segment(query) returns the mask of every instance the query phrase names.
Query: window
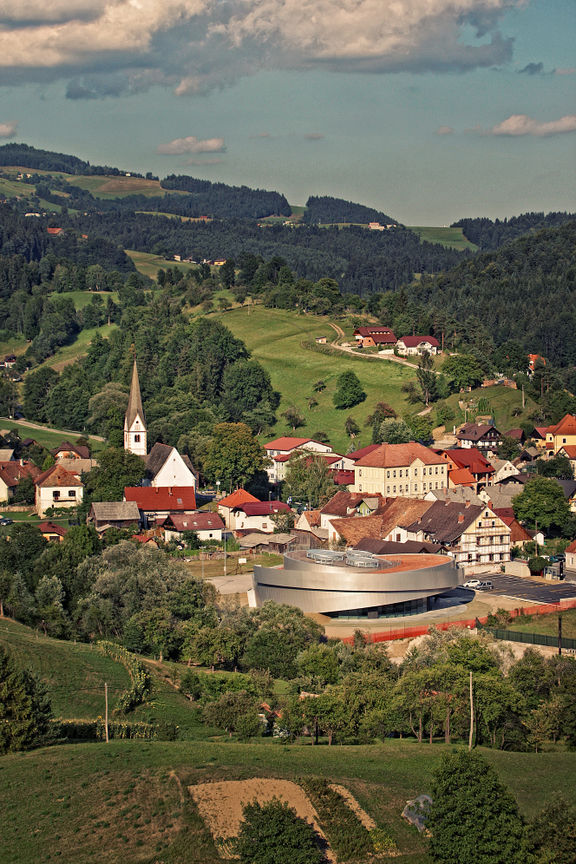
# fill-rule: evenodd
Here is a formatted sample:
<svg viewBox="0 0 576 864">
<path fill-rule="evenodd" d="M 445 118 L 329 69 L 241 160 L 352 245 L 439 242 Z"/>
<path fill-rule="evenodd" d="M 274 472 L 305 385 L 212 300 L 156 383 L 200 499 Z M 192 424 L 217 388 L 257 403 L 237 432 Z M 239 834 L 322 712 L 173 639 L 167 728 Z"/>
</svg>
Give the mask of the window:
<svg viewBox="0 0 576 864">
<path fill-rule="evenodd" d="M 363 476 L 362 475 L 362 469 L 359 469 L 359 477 Z"/>
<path fill-rule="evenodd" d="M 396 494 L 396 486 L 394 485 L 393 489 L 393 493 Z"/>
<path fill-rule="evenodd" d="M 417 476 L 418 472 L 418 468 L 414 468 L 414 476 Z"/>
<path fill-rule="evenodd" d="M 399 534 L 396 534 L 396 542 L 401 542 L 401 534 L 397 533 Z"/>
<path fill-rule="evenodd" d="M 386 475 L 388 480 L 389 478 L 390 480 L 390 470 L 388 470 Z"/>
<path fill-rule="evenodd" d="M 269 527 L 268 526 L 267 523 L 263 522 L 265 523 L 262 523 L 262 527 L 265 528 Z"/>
<path fill-rule="evenodd" d="M 418 492 L 418 485 L 417 482 L 414 486 L 414 492 Z"/>
<path fill-rule="evenodd" d="M 135 434 L 134 439 L 135 443 L 140 443 L 140 434 Z"/>
<path fill-rule="evenodd" d="M 68 497 L 70 498 L 74 498 L 76 497 L 76 493 L 75 490 L 69 490 L 68 493 Z"/>
<path fill-rule="evenodd" d="M 55 490 L 52 494 L 53 500 L 58 500 L 60 497 L 60 492 L 59 490 Z"/>
<path fill-rule="evenodd" d="M 396 470 L 394 470 L 393 473 L 393 477 L 395 480 L 396 476 Z"/>
</svg>

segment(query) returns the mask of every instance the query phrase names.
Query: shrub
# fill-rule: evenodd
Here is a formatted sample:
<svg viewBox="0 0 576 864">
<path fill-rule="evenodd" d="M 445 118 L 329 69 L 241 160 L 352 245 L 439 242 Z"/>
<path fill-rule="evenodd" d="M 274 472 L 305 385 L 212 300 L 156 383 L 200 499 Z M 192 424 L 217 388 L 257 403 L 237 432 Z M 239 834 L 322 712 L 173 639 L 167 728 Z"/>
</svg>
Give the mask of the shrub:
<svg viewBox="0 0 576 864">
<path fill-rule="evenodd" d="M 98 649 L 107 656 L 120 663 L 127 669 L 131 680 L 131 688 L 121 695 L 116 711 L 127 713 L 144 702 L 151 692 L 152 686 L 152 679 L 146 667 L 132 654 L 126 648 L 107 641 L 102 641 L 97 644 Z"/>
<path fill-rule="evenodd" d="M 293 808 L 287 804 L 279 801 L 273 801 L 263 806 L 255 802 L 244 807 L 240 833 L 234 844 L 234 850 L 243 864 L 320 864 L 325 859 L 318 843 L 318 838 L 312 826 L 298 816 Z"/>
</svg>

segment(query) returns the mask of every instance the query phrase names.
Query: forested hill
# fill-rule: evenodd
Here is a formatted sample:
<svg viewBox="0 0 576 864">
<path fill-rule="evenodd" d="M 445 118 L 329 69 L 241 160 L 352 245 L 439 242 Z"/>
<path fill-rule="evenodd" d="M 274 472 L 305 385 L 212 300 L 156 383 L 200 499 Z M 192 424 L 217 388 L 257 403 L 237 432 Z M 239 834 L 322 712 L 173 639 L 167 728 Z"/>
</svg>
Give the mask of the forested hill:
<svg viewBox="0 0 576 864">
<path fill-rule="evenodd" d="M 576 365 L 576 219 L 557 228 L 546 229 L 508 244 L 495 253 L 485 253 L 468 260 L 449 272 L 436 278 L 423 278 L 418 287 L 418 300 L 439 311 L 448 312 L 461 324 L 482 328 L 497 346 L 511 340 L 517 341 L 527 353 L 539 353 L 556 366 L 564 367 Z"/>
<path fill-rule="evenodd" d="M 530 212 L 504 220 L 484 218 L 466 218 L 453 223 L 451 227 L 461 227 L 466 238 L 484 250 L 496 250 L 506 243 L 517 239 L 521 236 L 546 228 L 557 227 L 576 218 L 576 214 L 572 214 L 564 212 L 551 212 L 547 214 L 540 212 Z"/>
<path fill-rule="evenodd" d="M 343 199 L 326 196 L 318 197 L 312 196 L 307 200 L 304 222 L 308 224 L 329 224 L 348 223 L 367 224 L 371 222 L 379 222 L 383 224 L 397 224 L 395 220 L 380 211 L 352 202 Z"/>
<path fill-rule="evenodd" d="M 108 166 L 93 166 L 88 162 L 74 156 L 35 148 L 24 143 L 8 143 L 0 147 L 0 166 L 16 166 L 28 168 L 32 170 L 51 171 L 76 175 L 115 175 L 124 174 L 119 169 Z M 136 174 L 132 176 L 141 176 Z"/>
<path fill-rule="evenodd" d="M 190 193 L 186 196 L 170 196 L 170 204 L 185 210 L 181 215 L 216 215 L 220 217 L 238 218 L 240 216 L 258 218 L 269 215 L 291 215 L 291 208 L 285 196 L 277 192 L 250 188 L 246 186 L 239 187 L 202 180 L 185 175 L 170 175 L 161 181 L 162 188 L 168 190 L 176 190 Z M 165 199 L 161 199 L 158 209 L 165 210 Z"/>
</svg>

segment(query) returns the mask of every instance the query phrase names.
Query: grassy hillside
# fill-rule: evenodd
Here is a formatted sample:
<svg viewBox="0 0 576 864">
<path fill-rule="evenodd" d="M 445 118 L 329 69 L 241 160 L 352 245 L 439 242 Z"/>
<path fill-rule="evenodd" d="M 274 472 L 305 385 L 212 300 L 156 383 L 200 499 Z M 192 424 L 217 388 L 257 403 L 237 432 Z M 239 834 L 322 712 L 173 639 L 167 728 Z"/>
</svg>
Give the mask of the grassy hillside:
<svg viewBox="0 0 576 864">
<path fill-rule="evenodd" d="M 115 715 L 116 702 L 130 684 L 129 675 L 122 665 L 103 655 L 92 645 L 53 639 L 9 619 L 0 619 L 0 642 L 11 654 L 20 667 L 30 669 L 42 679 L 48 690 L 55 716 L 66 719 L 94 719 L 104 714 L 104 684 L 108 683 L 111 716 Z M 132 721 L 170 722 L 180 726 L 182 738 L 207 738 L 216 731 L 199 723 L 198 710 L 166 680 L 162 668 L 150 661 L 148 665 L 153 675 L 153 691 L 151 700 L 132 711 L 126 718 Z"/>
<path fill-rule="evenodd" d="M 4 864 L 34 864 L 57 860 L 78 864 L 114 864 L 118 861 L 173 864 L 216 864 L 219 858 L 186 788 L 192 783 L 266 776 L 294 779 L 311 776 L 324 777 L 347 786 L 374 819 L 392 835 L 399 848 L 398 864 L 429 864 L 425 839 L 399 816 L 407 799 L 429 790 L 432 773 L 446 747 L 402 741 L 387 741 L 384 745 L 367 747 L 285 746 L 278 744 L 244 744 L 205 742 L 181 743 L 152 743 L 114 741 L 109 744 L 70 745 L 3 757 L 0 761 L 2 774 L 3 820 L 2 857 Z M 525 815 L 533 815 L 559 789 L 569 799 L 575 794 L 576 753 L 523 754 L 484 750 L 484 754 L 513 791 Z"/>
<path fill-rule="evenodd" d="M 66 178 L 69 183 L 88 191 L 95 197 L 106 199 L 121 198 L 136 194 L 151 197 L 162 196 L 166 194 L 157 180 L 148 180 L 143 178 L 120 176 L 107 176 L 103 175 L 81 176 L 67 176 Z"/>
<path fill-rule="evenodd" d="M 78 432 L 71 430 L 64 430 L 60 431 L 37 424 L 28 423 L 25 421 L 17 421 L 0 417 L 0 429 L 13 430 L 23 439 L 29 437 L 34 439 L 40 444 L 50 449 L 56 447 L 67 437 L 77 437 Z M 92 445 L 92 450 L 96 453 L 105 446 L 103 442 L 92 435 L 88 435 Z"/>
<path fill-rule="evenodd" d="M 351 442 L 344 429 L 344 422 L 351 415 L 362 428 L 362 433 L 353 443 L 359 447 L 370 443 L 370 434 L 364 427 L 365 420 L 379 400 L 389 402 L 399 413 L 407 410 L 408 406 L 401 390 L 402 384 L 414 377 L 413 371 L 390 361 L 357 357 L 339 352 L 325 353 L 304 346 L 318 336 L 326 336 L 329 342 L 336 336 L 327 319 L 299 314 L 292 312 L 255 306 L 238 308 L 214 315 L 238 337 L 244 341 L 254 357 L 264 366 L 271 376 L 273 387 L 283 394 L 278 414 L 279 420 L 272 434 L 291 434 L 311 437 L 317 431 L 325 431 L 335 449 L 345 452 Z M 336 410 L 332 401 L 338 376 L 348 370 L 355 371 L 368 397 L 364 402 L 349 410 Z M 306 425 L 292 432 L 280 414 L 294 404 L 306 418 Z M 320 380 L 326 382 L 326 390 L 313 394 L 313 385 Z M 307 398 L 313 395 L 319 404 L 310 411 Z"/>
<path fill-rule="evenodd" d="M 512 389 L 501 385 L 491 387 L 475 389 L 467 393 L 459 394 L 454 394 L 444 401 L 455 411 L 457 423 L 464 421 L 464 413 L 459 407 L 459 403 L 463 402 L 469 405 L 478 405 L 479 400 L 487 400 L 491 410 L 482 413 L 491 413 L 494 417 L 497 428 L 502 432 L 518 426 L 521 422 L 529 419 L 529 415 L 533 413 L 537 404 L 527 396 L 525 400 L 525 408 L 522 410 L 522 396 L 521 391 Z"/>
<path fill-rule="evenodd" d="M 464 250 L 477 251 L 478 247 L 464 236 L 463 229 L 459 227 L 455 227 L 413 226 L 409 226 L 409 230 L 413 231 L 420 236 L 421 240 L 442 245 L 460 251 Z"/>
<path fill-rule="evenodd" d="M 35 194 L 35 187 L 26 183 L 15 180 L 0 178 L 0 197 L 13 198 L 29 198 Z M 38 204 L 44 209 L 51 211 L 60 212 L 62 206 L 40 199 Z"/>
<path fill-rule="evenodd" d="M 165 269 L 168 267 L 175 267 L 185 273 L 197 266 L 195 265 L 172 261 L 168 261 L 163 257 L 158 255 L 126 249 L 125 252 L 133 261 L 138 271 L 144 275 L 155 280 L 159 269 Z M 174 217 L 178 219 L 183 217 Z"/>
</svg>

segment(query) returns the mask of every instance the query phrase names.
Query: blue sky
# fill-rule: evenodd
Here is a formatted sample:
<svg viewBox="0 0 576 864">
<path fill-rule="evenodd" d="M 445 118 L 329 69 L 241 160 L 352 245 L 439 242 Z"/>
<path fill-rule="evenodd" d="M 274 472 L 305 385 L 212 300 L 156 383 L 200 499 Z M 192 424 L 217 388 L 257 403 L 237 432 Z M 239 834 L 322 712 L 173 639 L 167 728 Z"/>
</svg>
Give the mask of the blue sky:
<svg viewBox="0 0 576 864">
<path fill-rule="evenodd" d="M 447 224 L 460 217 L 482 215 L 503 217 L 530 210 L 576 209 L 576 4 L 571 0 L 50 0 L 4 0 L 0 12 L 0 144 L 11 140 L 76 154 L 91 161 L 164 176 L 172 172 L 283 191 L 292 204 L 302 204 L 310 194 L 330 194 L 373 205 L 407 224 Z"/>
</svg>

